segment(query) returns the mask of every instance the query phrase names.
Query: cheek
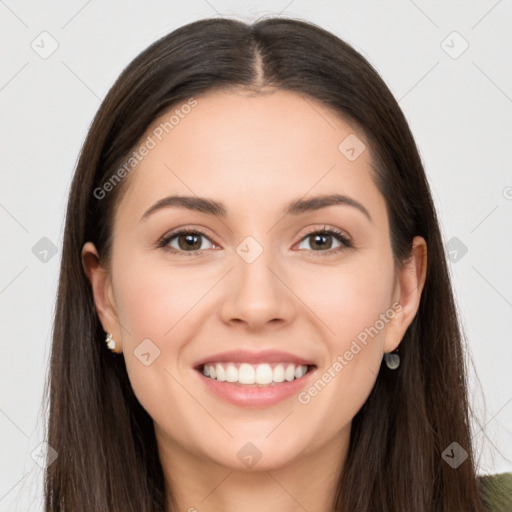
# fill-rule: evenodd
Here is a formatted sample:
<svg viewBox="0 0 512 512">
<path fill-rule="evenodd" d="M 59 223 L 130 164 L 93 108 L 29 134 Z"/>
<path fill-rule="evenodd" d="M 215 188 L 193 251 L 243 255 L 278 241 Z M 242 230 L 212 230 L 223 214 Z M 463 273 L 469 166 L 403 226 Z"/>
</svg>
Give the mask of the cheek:
<svg viewBox="0 0 512 512">
<path fill-rule="evenodd" d="M 182 379 L 179 371 L 181 352 L 188 339 L 193 338 L 197 324 L 194 315 L 199 309 L 192 307 L 205 292 L 204 287 L 195 284 L 189 273 L 148 264 L 148 260 L 134 258 L 119 265 L 118 282 L 118 311 L 119 319 L 124 328 L 122 332 L 123 354 L 129 379 L 135 395 L 142 406 L 155 421 L 164 422 L 169 410 L 181 409 L 183 403 L 190 399 L 179 385 Z"/>
<path fill-rule="evenodd" d="M 336 401 L 336 394 L 344 394 L 344 413 L 348 410 L 355 414 L 370 392 L 381 365 L 386 329 L 396 314 L 391 303 L 394 276 L 391 257 L 382 253 L 379 257 L 370 256 L 367 261 L 352 259 L 335 270 L 330 269 L 328 276 L 315 281 L 314 293 L 309 294 L 308 304 L 323 322 L 317 324 L 325 334 L 324 339 L 328 353 L 328 360 L 318 376 L 323 380 L 317 387 L 322 390 L 324 385 L 330 391 L 319 393 L 330 402 Z"/>
<path fill-rule="evenodd" d="M 116 289 L 116 299 L 117 311 L 122 327 L 123 355 L 130 380 L 135 393 L 141 404 L 151 410 L 153 414 L 159 410 L 159 395 L 166 389 L 166 398 L 171 402 L 181 396 L 182 391 L 173 376 L 180 380 L 179 375 L 182 370 L 188 371 L 189 361 L 182 361 L 185 346 L 193 339 L 200 336 L 202 325 L 201 318 L 211 314 L 211 298 L 207 293 L 215 282 L 222 276 L 223 270 L 217 277 L 216 270 L 206 265 L 202 268 L 168 263 L 162 259 L 150 261 L 147 256 L 132 255 L 128 258 L 117 260 Z"/>
<path fill-rule="evenodd" d="M 169 340 L 176 339 L 176 332 L 186 325 L 190 325 L 190 320 L 201 308 L 201 299 L 211 287 L 211 281 L 216 279 L 211 268 L 207 270 L 167 262 L 162 258 L 152 258 L 140 255 L 120 262 L 118 266 L 119 271 L 117 277 L 119 293 L 118 312 L 121 320 L 130 334 L 123 333 L 123 338 L 127 336 L 131 344 L 139 342 L 144 338 L 151 338 L 158 344 L 165 348 Z"/>
<path fill-rule="evenodd" d="M 338 433 L 340 428 L 348 424 L 358 412 L 368 397 L 375 383 L 382 362 L 383 343 L 386 326 L 393 317 L 395 312 L 390 306 L 392 273 L 385 273 L 381 267 L 359 269 L 354 266 L 332 274 L 330 280 L 325 280 L 323 287 L 324 295 L 315 295 L 318 301 L 308 304 L 323 321 L 317 324 L 324 334 L 323 339 L 327 357 L 315 380 L 298 397 L 301 413 L 312 430 L 321 432 L 319 439 L 326 441 Z"/>
<path fill-rule="evenodd" d="M 380 260 L 372 262 L 354 259 L 346 261 L 338 267 L 322 268 L 317 271 L 310 272 L 308 277 L 301 279 L 302 285 L 298 294 L 310 309 L 315 312 L 325 325 L 323 329 L 330 333 L 329 339 L 339 349 L 343 349 L 348 340 L 355 338 L 358 334 L 376 323 L 389 308 L 393 290 L 393 273 L 392 268 L 386 258 L 382 256 Z M 306 277 L 309 273 L 303 272 Z"/>
</svg>

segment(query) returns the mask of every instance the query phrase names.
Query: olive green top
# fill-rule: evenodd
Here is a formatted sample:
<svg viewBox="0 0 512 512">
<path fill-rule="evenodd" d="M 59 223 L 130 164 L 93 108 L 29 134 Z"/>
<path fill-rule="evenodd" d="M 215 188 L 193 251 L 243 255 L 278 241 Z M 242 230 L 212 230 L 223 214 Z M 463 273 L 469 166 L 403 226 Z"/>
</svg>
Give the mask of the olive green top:
<svg viewBox="0 0 512 512">
<path fill-rule="evenodd" d="M 483 475 L 479 476 L 480 486 L 480 490 L 483 502 L 488 512 L 512 512 L 512 472 L 504 473 L 490 475 Z"/>
</svg>

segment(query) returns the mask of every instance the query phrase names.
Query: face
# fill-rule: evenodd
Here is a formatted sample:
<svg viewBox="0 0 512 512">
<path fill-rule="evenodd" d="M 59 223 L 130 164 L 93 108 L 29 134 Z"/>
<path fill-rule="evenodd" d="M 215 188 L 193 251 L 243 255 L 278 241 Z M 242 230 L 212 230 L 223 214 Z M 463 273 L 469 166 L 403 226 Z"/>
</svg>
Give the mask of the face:
<svg viewBox="0 0 512 512">
<path fill-rule="evenodd" d="M 101 269 L 93 244 L 86 244 L 83 252 L 84 266 L 91 280 L 104 331 L 112 332 L 125 361 L 130 381 L 137 398 L 154 421 L 160 450 L 231 468 L 250 468 L 249 457 L 260 457 L 257 469 L 275 469 L 334 446 L 346 445 L 352 419 L 364 403 L 374 385 L 384 353 L 395 349 L 416 313 L 425 273 L 424 241 L 416 237 L 412 262 L 402 269 L 394 269 L 385 201 L 370 178 L 371 158 L 366 137 L 321 104 L 291 92 L 280 91 L 258 96 L 229 92 L 215 92 L 196 97 L 197 105 L 162 135 L 161 123 L 170 120 L 167 113 L 151 125 L 143 139 L 155 143 L 121 185 L 128 188 L 116 211 L 110 271 Z M 324 205 L 313 198 L 337 195 L 345 200 Z M 217 211 L 206 208 L 199 198 L 221 204 Z M 189 197 L 187 202 L 158 202 L 171 196 Z"/>
</svg>

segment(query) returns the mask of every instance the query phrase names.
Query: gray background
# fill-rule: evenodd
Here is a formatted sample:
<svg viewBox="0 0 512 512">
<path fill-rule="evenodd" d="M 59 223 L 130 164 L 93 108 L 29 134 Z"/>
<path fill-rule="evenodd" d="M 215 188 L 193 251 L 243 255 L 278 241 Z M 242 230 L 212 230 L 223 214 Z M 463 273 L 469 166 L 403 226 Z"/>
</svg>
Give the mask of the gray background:
<svg viewBox="0 0 512 512">
<path fill-rule="evenodd" d="M 88 127 L 106 92 L 123 68 L 150 43 L 179 26 L 201 18 L 221 15 L 251 21 L 263 15 L 278 14 L 310 20 L 348 41 L 376 67 L 400 103 L 418 143 L 437 206 L 461 317 L 469 343 L 471 400 L 476 414 L 474 437 L 481 473 L 512 471 L 512 241 L 512 84 L 511 53 L 512 1 L 342 1 L 283 1 L 241 2 L 218 0 L 197 0 L 188 2 L 138 1 L 64 1 L 39 3 L 26 1 L 0 0 L 0 56 L 1 162 L 0 217 L 3 245 L 0 255 L 0 309 L 2 332 L 0 403 L 0 511 L 41 510 L 42 474 L 41 462 L 44 417 L 40 394 L 47 371 L 65 206 L 73 169 Z"/>
</svg>

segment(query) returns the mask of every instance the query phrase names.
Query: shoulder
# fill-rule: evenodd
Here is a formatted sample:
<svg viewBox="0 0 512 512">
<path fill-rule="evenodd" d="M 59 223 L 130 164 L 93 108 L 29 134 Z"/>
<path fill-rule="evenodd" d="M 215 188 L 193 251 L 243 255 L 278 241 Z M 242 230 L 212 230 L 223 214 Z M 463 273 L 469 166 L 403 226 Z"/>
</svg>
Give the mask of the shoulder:
<svg viewBox="0 0 512 512">
<path fill-rule="evenodd" d="M 480 486 L 480 494 L 485 507 L 485 510 L 489 512 L 512 512 L 512 472 L 504 473 L 490 475 L 482 475 L 478 477 Z"/>
</svg>

